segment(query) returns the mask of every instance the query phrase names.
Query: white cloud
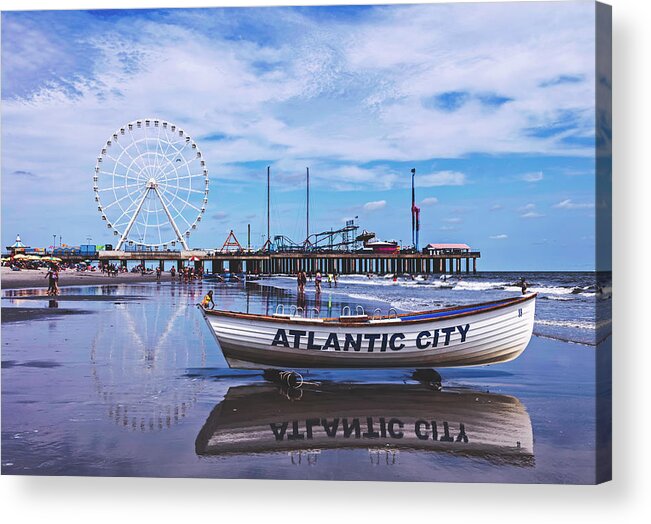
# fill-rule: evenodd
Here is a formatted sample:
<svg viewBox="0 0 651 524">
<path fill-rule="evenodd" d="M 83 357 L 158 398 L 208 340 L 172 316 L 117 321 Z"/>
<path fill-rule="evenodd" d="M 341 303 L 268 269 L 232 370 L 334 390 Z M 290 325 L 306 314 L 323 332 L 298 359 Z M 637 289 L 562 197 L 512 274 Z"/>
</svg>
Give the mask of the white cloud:
<svg viewBox="0 0 651 524">
<path fill-rule="evenodd" d="M 503 207 L 501 204 L 495 204 L 490 207 L 490 211 L 498 211 L 504 208 Z"/>
<path fill-rule="evenodd" d="M 438 198 L 434 197 L 426 197 L 420 202 L 421 206 L 430 206 L 438 204 Z"/>
<path fill-rule="evenodd" d="M 573 145 L 567 138 L 590 135 L 594 129 L 594 8 L 588 4 L 568 1 L 551 16 L 549 4 L 533 3 L 520 6 L 451 4 L 372 7 L 353 20 L 331 16 L 318 20 L 296 9 L 247 9 L 242 37 L 233 38 L 220 29 L 220 24 L 232 31 L 241 20 L 231 19 L 236 11 L 175 11 L 174 17 L 152 18 L 137 13 L 100 21 L 75 10 L 60 16 L 60 38 L 47 22 L 50 15 L 35 13 L 31 28 L 11 27 L 11 12 L 3 20 L 3 81 L 2 119 L 3 173 L 22 171 L 38 174 L 40 182 L 27 189 L 19 183 L 2 184 L 7 229 L 33 220 L 31 210 L 38 209 L 52 221 L 70 224 L 70 235 L 86 236 L 88 219 L 97 213 L 96 229 L 102 226 L 92 198 L 92 168 L 100 148 L 114 130 L 137 117 L 156 116 L 182 126 L 195 138 L 205 157 L 211 178 L 233 184 L 210 194 L 208 216 L 215 201 L 260 180 L 259 161 L 300 174 L 310 165 L 314 187 L 346 191 L 387 190 L 408 185 L 409 174 L 396 171 L 396 162 L 431 162 L 436 158 L 457 158 L 474 153 L 590 156 L 591 147 Z M 8 96 L 5 84 L 47 71 L 43 63 L 65 64 L 66 70 L 55 79 L 45 75 L 36 89 Z M 438 171 L 415 176 L 418 187 L 461 186 L 470 182 L 464 172 Z M 445 111 L 428 103 L 446 91 L 468 93 L 468 102 L 454 111 Z M 573 129 L 562 133 L 531 133 L 531 129 L 551 129 L 571 114 Z M 582 80 L 543 87 L 544 82 L 570 74 Z M 488 106 L 480 98 L 485 92 L 507 101 Z M 19 43 L 15 53 L 5 52 L 13 39 Z M 265 26 L 264 38 L 257 38 L 257 27 Z M 77 214 L 71 224 L 68 210 L 74 207 Z M 216 133 L 225 139 L 206 139 Z"/>
<path fill-rule="evenodd" d="M 567 199 L 558 203 L 553 206 L 554 208 L 563 209 L 586 209 L 595 208 L 594 203 L 574 203 L 571 199 Z"/>
<path fill-rule="evenodd" d="M 521 215 L 520 214 L 521 218 L 530 219 L 543 217 L 545 215 L 534 211 L 529 211 L 525 213 Z"/>
<path fill-rule="evenodd" d="M 518 177 L 522 180 L 526 182 L 538 182 L 542 180 L 544 176 L 542 170 L 537 172 L 526 173 Z"/>
<path fill-rule="evenodd" d="M 533 203 L 529 203 L 519 208 L 519 210 L 521 213 L 520 218 L 531 219 L 543 217 L 545 215 L 536 211 L 536 205 Z"/>
<path fill-rule="evenodd" d="M 503 240 L 508 238 L 508 235 L 504 234 L 499 234 L 495 235 L 489 236 L 490 239 L 495 240 Z"/>
<path fill-rule="evenodd" d="M 363 205 L 363 209 L 368 212 L 376 211 L 385 207 L 387 202 L 385 201 L 387 200 L 381 200 L 379 201 L 374 201 L 368 202 Z"/>
<path fill-rule="evenodd" d="M 555 123 L 562 111 L 575 113 L 585 133 L 593 128 L 593 26 L 586 8 L 571 4 L 564 7 L 563 20 L 549 17 L 546 5 L 515 9 L 489 4 L 470 8 L 461 4 L 445 6 L 407 6 L 378 8 L 354 25 L 323 21 L 316 25 L 299 13 L 264 9 L 264 15 L 278 22 L 275 45 L 223 38 L 216 32 L 209 35 L 193 26 L 207 23 L 192 12 L 182 12 L 184 25 L 128 18 L 91 38 L 78 35 L 77 48 L 93 46 L 93 67 L 82 76 L 68 79 L 77 92 L 72 98 L 58 83 L 43 84 L 38 92 L 23 99 L 3 100 L 3 121 L 13 132 L 4 138 L 5 164 L 25 163 L 50 167 L 57 174 L 66 169 L 80 179 L 79 167 L 92 158 L 113 129 L 139 116 L 155 114 L 185 126 L 196 138 L 218 130 L 233 139 L 219 142 L 200 142 L 211 169 L 232 162 L 294 158 L 328 158 L 355 164 L 381 159 L 392 161 L 428 159 L 438 156 L 454 157 L 473 152 L 498 153 L 516 152 L 586 154 L 590 150 L 563 145 L 561 136 L 535 137 L 525 130 Z M 475 100 L 452 113 L 423 108 L 422 100 L 447 91 L 477 92 L 497 93 L 514 101 L 490 109 Z M 417 176 L 419 187 L 465 184 L 463 173 L 441 172 Z M 571 73 L 584 81 L 543 88 L 541 82 Z M 42 41 L 33 33 L 20 51 L 24 57 L 33 54 L 26 46 Z M 259 62 L 278 64 L 269 70 L 259 70 Z M 473 38 L 460 37 L 457 27 L 463 27 Z M 134 64 L 132 71 L 124 67 L 125 54 Z M 55 165 L 50 150 L 62 152 Z M 301 31 L 287 31 L 287 27 L 302 27 Z M 550 58 L 549 48 L 560 50 Z M 58 56 L 66 55 L 65 49 L 57 49 Z"/>
<path fill-rule="evenodd" d="M 448 223 L 453 223 L 451 224 L 459 223 L 463 220 L 462 219 L 458 217 L 452 217 L 448 218 L 445 218 L 444 221 Z"/>
</svg>

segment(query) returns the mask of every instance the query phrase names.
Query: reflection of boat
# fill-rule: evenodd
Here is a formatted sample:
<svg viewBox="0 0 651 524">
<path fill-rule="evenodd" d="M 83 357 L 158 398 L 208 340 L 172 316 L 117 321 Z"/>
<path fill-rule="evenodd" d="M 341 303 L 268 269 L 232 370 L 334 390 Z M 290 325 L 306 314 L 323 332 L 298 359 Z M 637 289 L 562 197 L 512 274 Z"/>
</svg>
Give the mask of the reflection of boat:
<svg viewBox="0 0 651 524">
<path fill-rule="evenodd" d="M 360 448 L 445 452 L 502 463 L 524 466 L 533 465 L 533 433 L 530 419 L 523 405 L 515 397 L 464 390 L 455 390 L 436 393 L 419 384 L 370 384 L 362 385 L 340 384 L 322 384 L 318 389 L 302 388 L 300 400 L 290 400 L 273 385 L 231 386 L 222 402 L 214 408 L 196 439 L 195 450 L 198 455 L 217 455 L 306 451 Z"/>
<path fill-rule="evenodd" d="M 363 314 L 321 319 L 287 315 L 263 315 L 202 309 L 204 317 L 219 343 L 230 367 L 259 369 L 268 367 L 311 368 L 405 368 L 474 366 L 498 363 L 514 359 L 524 351 L 532 335 L 536 293 L 520 297 L 466 306 L 399 315 L 370 317 Z"/>
</svg>

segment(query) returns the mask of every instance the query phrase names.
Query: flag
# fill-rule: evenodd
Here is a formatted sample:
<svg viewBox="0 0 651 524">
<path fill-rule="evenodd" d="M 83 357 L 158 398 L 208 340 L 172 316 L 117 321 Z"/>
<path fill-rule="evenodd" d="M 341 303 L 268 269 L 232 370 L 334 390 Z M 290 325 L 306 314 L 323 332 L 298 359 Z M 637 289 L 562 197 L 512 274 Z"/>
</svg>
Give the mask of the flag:
<svg viewBox="0 0 651 524">
<path fill-rule="evenodd" d="M 419 228 L 420 230 L 419 223 L 420 208 L 414 204 L 413 203 L 412 209 L 412 213 L 415 219 L 415 228 L 418 232 Z"/>
</svg>

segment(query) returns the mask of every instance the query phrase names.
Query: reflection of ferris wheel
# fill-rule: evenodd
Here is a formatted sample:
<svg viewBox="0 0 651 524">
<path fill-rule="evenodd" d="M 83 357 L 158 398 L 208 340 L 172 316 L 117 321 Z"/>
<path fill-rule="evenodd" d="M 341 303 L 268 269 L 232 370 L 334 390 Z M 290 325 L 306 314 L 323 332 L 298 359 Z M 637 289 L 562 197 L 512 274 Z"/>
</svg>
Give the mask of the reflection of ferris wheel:
<svg viewBox="0 0 651 524">
<path fill-rule="evenodd" d="M 115 249 L 120 249 L 125 242 L 157 249 L 167 249 L 168 245 L 175 246 L 178 241 L 187 250 L 187 239 L 202 219 L 208 199 L 208 173 L 202 154 L 191 137 L 175 125 L 158 119 L 143 119 L 129 123 L 115 132 L 103 146 L 97 160 L 93 182 L 96 203 L 104 221 L 119 239 Z"/>
<path fill-rule="evenodd" d="M 182 303 L 178 305 L 165 301 L 158 288 L 151 300 L 140 302 L 118 303 L 107 312 L 90 345 L 91 371 L 97 393 L 105 406 L 109 418 L 126 429 L 146 431 L 163 430 L 180 422 L 195 405 L 204 385 L 202 380 L 179 381 L 178 377 L 191 369 L 201 369 L 205 367 L 207 341 L 201 327 L 201 319 L 194 314 L 194 308 Z M 111 326 L 123 326 L 116 332 Z M 187 336 L 188 332 L 194 333 L 192 337 Z"/>
</svg>

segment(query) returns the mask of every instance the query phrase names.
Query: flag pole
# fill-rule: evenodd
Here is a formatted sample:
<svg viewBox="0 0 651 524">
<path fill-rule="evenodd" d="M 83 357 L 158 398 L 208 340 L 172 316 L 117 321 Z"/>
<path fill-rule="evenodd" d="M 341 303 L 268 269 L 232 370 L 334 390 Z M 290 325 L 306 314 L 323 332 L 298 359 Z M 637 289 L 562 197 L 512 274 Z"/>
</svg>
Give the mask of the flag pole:
<svg viewBox="0 0 651 524">
<path fill-rule="evenodd" d="M 411 168 L 412 180 L 412 200 L 411 204 L 412 228 L 412 244 L 416 249 L 416 237 L 415 239 L 416 231 L 415 202 L 415 172 L 416 172 L 415 168 Z"/>
</svg>

